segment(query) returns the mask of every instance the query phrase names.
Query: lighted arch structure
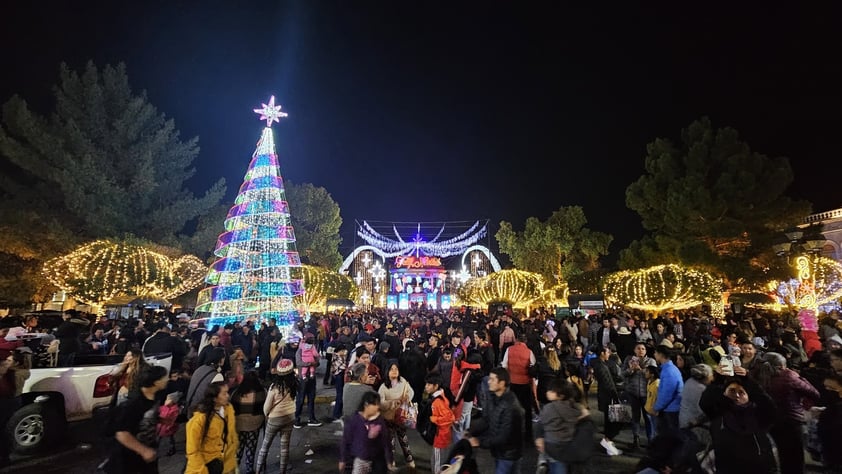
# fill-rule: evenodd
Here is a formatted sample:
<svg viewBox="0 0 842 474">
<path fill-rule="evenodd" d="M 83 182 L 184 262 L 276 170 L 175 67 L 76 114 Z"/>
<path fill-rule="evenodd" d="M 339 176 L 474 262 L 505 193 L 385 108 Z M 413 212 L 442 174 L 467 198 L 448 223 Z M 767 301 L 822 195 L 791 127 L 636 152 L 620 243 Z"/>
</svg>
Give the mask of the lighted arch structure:
<svg viewBox="0 0 842 474">
<path fill-rule="evenodd" d="M 497 272 L 501 271 L 501 266 L 496 258 L 487 247 L 480 245 L 474 245 L 465 250 L 465 251 L 462 255 L 461 262 L 462 268 L 466 268 L 466 262 L 465 260 L 470 253 L 474 251 L 478 251 L 484 254 L 489 260 L 494 271 Z"/>
<path fill-rule="evenodd" d="M 341 274 L 347 274 L 350 266 L 353 262 L 356 257 L 362 252 L 367 250 L 372 252 L 382 258 L 384 263 L 388 257 L 386 253 L 375 247 L 370 245 L 363 245 L 354 249 L 350 255 L 344 260 L 338 271 Z"/>
</svg>

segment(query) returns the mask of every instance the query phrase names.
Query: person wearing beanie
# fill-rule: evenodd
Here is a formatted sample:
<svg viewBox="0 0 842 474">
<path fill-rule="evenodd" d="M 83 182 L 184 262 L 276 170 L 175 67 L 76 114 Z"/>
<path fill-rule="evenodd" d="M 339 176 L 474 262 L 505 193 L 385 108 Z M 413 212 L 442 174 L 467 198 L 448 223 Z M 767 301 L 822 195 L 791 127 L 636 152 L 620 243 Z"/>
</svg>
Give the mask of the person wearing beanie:
<svg viewBox="0 0 842 474">
<path fill-rule="evenodd" d="M 281 359 L 275 367 L 274 373 L 270 375 L 270 383 L 263 406 L 266 423 L 265 432 L 262 444 L 258 452 L 256 464 L 256 472 L 261 473 L 265 472 L 268 454 L 276 436 L 281 434 L 280 451 L 280 472 L 285 473 L 289 471 L 290 465 L 289 446 L 294 423 L 295 401 L 299 387 L 299 381 L 294 371 L 294 362 L 289 359 Z"/>
</svg>

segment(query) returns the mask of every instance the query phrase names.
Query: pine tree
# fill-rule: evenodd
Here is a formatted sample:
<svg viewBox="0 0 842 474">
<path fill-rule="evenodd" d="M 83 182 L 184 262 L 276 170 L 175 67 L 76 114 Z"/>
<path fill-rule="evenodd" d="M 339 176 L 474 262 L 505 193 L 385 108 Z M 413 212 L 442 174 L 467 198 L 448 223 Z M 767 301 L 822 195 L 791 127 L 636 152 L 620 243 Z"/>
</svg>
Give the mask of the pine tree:
<svg viewBox="0 0 842 474">
<path fill-rule="evenodd" d="M 286 116 L 274 102 L 274 95 L 262 109 L 255 109 L 268 124 L 263 131 L 234 204 L 225 220 L 225 232 L 220 235 L 214 253 L 218 258 L 211 266 L 205 282 L 209 285 L 199 293 L 196 311 L 209 313 L 210 325 L 254 319 L 261 321 L 274 317 L 285 334 L 299 315 L 292 298 L 304 294 L 304 284 L 296 268 L 301 266 L 295 238 L 271 128 L 272 122 Z"/>
</svg>

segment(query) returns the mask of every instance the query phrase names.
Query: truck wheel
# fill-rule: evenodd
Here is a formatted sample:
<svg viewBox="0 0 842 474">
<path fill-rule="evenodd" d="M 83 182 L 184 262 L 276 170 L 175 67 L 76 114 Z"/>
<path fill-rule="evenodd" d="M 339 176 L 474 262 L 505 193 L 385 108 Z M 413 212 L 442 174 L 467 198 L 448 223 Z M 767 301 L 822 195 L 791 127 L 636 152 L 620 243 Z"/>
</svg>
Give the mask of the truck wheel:
<svg viewBox="0 0 842 474">
<path fill-rule="evenodd" d="M 49 439 L 59 427 L 58 424 L 49 422 L 53 419 L 45 406 L 39 403 L 32 403 L 22 407 L 14 413 L 7 423 L 7 433 L 12 442 L 12 449 L 19 454 L 31 454 L 45 448 Z"/>
</svg>

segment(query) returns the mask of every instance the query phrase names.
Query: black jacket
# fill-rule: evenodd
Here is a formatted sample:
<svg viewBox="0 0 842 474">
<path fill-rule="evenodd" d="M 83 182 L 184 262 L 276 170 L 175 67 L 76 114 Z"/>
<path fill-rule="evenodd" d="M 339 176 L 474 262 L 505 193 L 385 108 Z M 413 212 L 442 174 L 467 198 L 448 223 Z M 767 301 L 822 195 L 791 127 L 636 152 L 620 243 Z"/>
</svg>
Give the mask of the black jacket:
<svg viewBox="0 0 842 474">
<path fill-rule="evenodd" d="M 712 383 L 704 391 L 699 402 L 700 407 L 710 419 L 710 430 L 714 449 L 717 472 L 726 474 L 747 472 L 762 473 L 776 472 L 777 468 L 774 453 L 774 447 L 768 434 L 770 428 L 776 418 L 776 406 L 771 397 L 749 378 L 740 377 L 739 379 L 749 397 L 749 404 L 743 407 L 738 407 L 729 399 L 723 395 L 727 383 Z"/>
<path fill-rule="evenodd" d="M 81 352 L 81 342 L 79 338 L 80 334 L 80 325 L 76 323 L 66 320 L 57 327 L 54 333 L 55 337 L 60 341 L 59 352 L 67 354 Z"/>
<path fill-rule="evenodd" d="M 425 377 L 427 373 L 426 360 L 423 354 L 416 349 L 413 349 L 402 352 L 399 358 L 399 366 L 400 374 L 408 381 L 414 392 L 413 403 L 420 403 L 425 385 Z"/>
<path fill-rule="evenodd" d="M 487 429 L 478 436 L 482 448 L 487 448 L 495 459 L 514 460 L 522 458 L 522 454 L 524 431 L 524 411 L 512 391 L 508 390 L 498 397 L 493 394 L 489 397 L 489 404 L 488 411 L 484 411 L 483 416 L 487 421 Z"/>
<path fill-rule="evenodd" d="M 145 343 L 143 347 L 143 354 L 147 356 L 155 354 L 172 353 L 172 369 L 180 369 L 184 358 L 187 353 L 187 346 L 185 342 L 176 336 L 163 332 L 155 332 Z"/>
<path fill-rule="evenodd" d="M 598 390 L 597 396 L 598 400 L 598 407 L 600 411 L 607 412 L 608 408 L 612 400 L 618 400 L 620 391 L 618 385 L 622 380 L 619 374 L 610 367 L 611 362 L 604 362 L 597 358 L 591 361 L 591 366 L 593 369 L 594 378 L 597 384 Z"/>
</svg>

